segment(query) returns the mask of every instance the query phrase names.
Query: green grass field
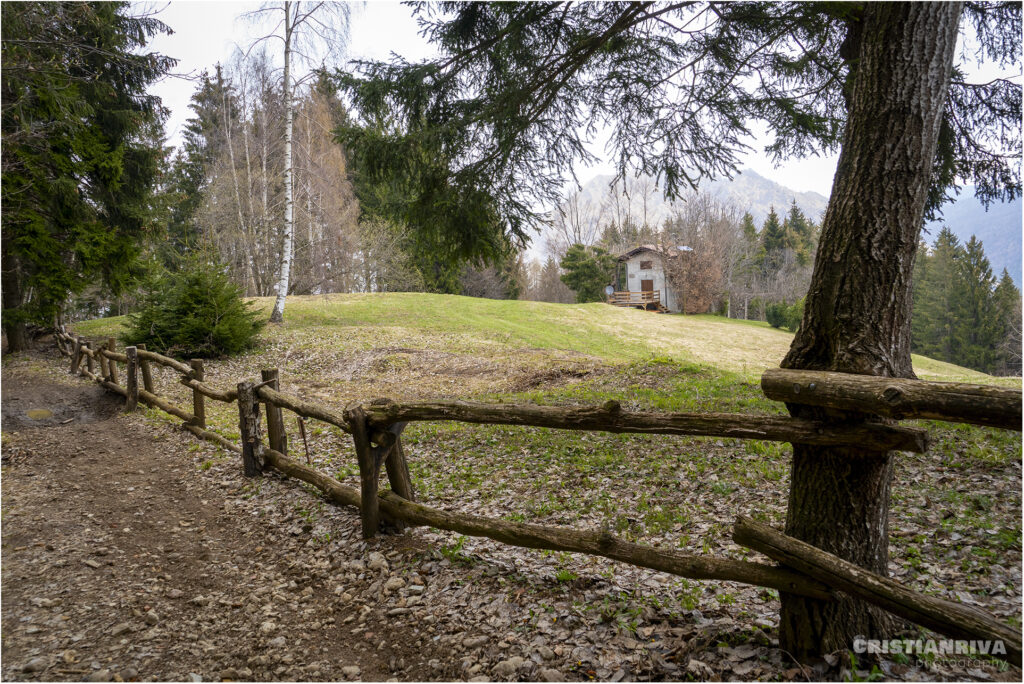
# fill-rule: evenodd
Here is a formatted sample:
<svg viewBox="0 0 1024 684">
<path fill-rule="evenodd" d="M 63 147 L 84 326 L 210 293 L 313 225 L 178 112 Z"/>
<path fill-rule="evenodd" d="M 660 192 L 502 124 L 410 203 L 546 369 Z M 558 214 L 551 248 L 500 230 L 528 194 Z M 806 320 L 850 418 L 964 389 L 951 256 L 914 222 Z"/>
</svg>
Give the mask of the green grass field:
<svg viewBox="0 0 1024 684">
<path fill-rule="evenodd" d="M 757 378 L 765 368 L 777 367 L 790 345 L 792 334 L 755 321 L 742 321 L 715 316 L 660 315 L 598 303 L 574 305 L 414 293 L 291 296 L 287 304 L 285 325 L 266 328 L 263 346 L 285 343 L 303 347 L 333 340 L 361 350 L 396 345 L 488 355 L 509 354 L 525 350 L 548 350 L 586 355 L 609 365 L 654 358 L 704 365 Z M 923 379 L 974 382 L 1014 383 L 940 361 L 914 356 L 915 372 Z M 76 324 L 75 329 L 84 335 L 102 338 L 120 333 L 125 317 L 92 320 Z M 272 303 L 270 297 L 253 299 L 258 308 L 269 313 Z"/>
</svg>

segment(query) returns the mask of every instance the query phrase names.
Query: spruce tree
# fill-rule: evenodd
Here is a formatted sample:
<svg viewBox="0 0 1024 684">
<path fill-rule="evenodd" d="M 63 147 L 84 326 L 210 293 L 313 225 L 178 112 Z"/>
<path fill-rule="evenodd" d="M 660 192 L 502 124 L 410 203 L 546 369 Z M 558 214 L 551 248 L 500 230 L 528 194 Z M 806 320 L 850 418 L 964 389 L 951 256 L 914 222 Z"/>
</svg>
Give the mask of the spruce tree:
<svg viewBox="0 0 1024 684">
<path fill-rule="evenodd" d="M 152 35 L 168 31 L 165 25 L 150 17 L 133 16 L 128 2 L 22 2 L 2 4 L 2 97 L 3 171 L 2 176 L 3 230 L 2 249 L 3 328 L 12 351 L 26 347 L 26 323 L 50 324 L 58 317 L 69 296 L 100 280 L 113 294 L 122 293 L 138 274 L 139 243 L 148 229 L 153 189 L 162 153 L 157 141 L 163 112 L 158 99 L 147 94 L 148 85 L 168 72 L 175 60 L 143 51 Z"/>
<path fill-rule="evenodd" d="M 912 330 L 912 342 L 916 353 L 952 363 L 958 351 L 952 334 L 957 326 L 954 308 L 954 292 L 958 284 L 957 265 L 963 250 L 956 235 L 945 225 L 937 235 L 934 247 L 928 252 L 916 267 L 924 276 L 915 280 L 915 291 Z"/>
<path fill-rule="evenodd" d="M 1022 339 L 1021 294 L 1005 267 L 994 291 L 993 297 L 999 329 L 996 351 L 996 372 L 1002 375 L 1021 375 Z"/>
<path fill-rule="evenodd" d="M 590 247 L 575 243 L 568 249 L 561 262 L 561 267 L 564 272 L 560 279 L 575 292 L 577 303 L 598 302 L 605 300 L 605 287 L 612 282 L 617 261 L 613 256 L 600 247 Z"/>
<path fill-rule="evenodd" d="M 780 268 L 783 260 L 783 252 L 787 245 L 787 238 L 785 229 L 773 205 L 763 224 L 761 232 L 761 245 L 764 251 L 763 269 L 766 274 L 774 273 Z"/>
<path fill-rule="evenodd" d="M 995 365 L 995 352 L 1000 331 L 997 311 L 994 304 L 993 293 L 996 283 L 981 242 L 973 235 L 959 253 L 955 270 L 955 282 L 952 294 L 952 316 L 953 320 L 952 343 L 954 349 L 952 361 L 957 364 L 985 372 L 993 372 Z"/>
</svg>

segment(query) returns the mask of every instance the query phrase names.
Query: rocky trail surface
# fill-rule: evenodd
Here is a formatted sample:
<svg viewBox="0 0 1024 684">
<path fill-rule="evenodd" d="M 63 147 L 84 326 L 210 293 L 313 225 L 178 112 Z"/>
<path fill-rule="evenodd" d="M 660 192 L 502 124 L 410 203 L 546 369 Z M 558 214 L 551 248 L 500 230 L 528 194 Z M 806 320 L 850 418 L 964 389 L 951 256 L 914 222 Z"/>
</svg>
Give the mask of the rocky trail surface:
<svg viewBox="0 0 1024 684">
<path fill-rule="evenodd" d="M 921 667 L 883 660 L 875 673 L 836 654 L 801 668 L 780 648 L 775 637 L 778 603 L 769 591 L 726 583 L 699 583 L 591 557 L 578 557 L 578 572 L 567 572 L 568 555 L 526 550 L 423 528 L 364 542 L 356 510 L 332 506 L 305 484 L 273 474 L 244 479 L 239 457 L 197 440 L 153 410 L 124 414 L 121 399 L 66 373 L 66 361 L 49 351 L 3 359 L 2 594 L 2 675 L 4 680 L 69 681 L 428 681 L 818 680 L 822 679 L 1013 680 L 1020 672 L 983 664 Z"/>
</svg>

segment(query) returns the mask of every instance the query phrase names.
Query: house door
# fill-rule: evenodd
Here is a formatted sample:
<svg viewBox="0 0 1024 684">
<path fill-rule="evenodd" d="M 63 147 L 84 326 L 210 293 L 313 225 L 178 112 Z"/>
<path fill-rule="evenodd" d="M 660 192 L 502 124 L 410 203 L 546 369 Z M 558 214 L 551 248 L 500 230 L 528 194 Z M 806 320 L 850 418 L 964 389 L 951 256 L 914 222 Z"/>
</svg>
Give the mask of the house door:
<svg viewBox="0 0 1024 684">
<path fill-rule="evenodd" d="M 653 280 L 641 280 L 641 292 L 653 292 Z"/>
</svg>

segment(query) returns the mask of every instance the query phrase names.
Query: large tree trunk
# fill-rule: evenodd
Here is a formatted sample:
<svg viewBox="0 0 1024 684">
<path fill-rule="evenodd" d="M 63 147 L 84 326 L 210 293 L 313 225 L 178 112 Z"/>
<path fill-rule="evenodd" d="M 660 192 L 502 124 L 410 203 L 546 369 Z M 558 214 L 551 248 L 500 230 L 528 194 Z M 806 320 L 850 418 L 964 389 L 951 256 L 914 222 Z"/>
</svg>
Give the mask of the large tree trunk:
<svg viewBox="0 0 1024 684">
<path fill-rule="evenodd" d="M 269 321 L 278 323 L 283 322 L 283 313 L 289 286 L 293 236 L 293 180 L 292 157 L 293 107 L 290 79 L 290 67 L 292 28 L 291 2 L 285 1 L 284 6 L 285 18 L 284 87 L 285 109 L 285 134 L 284 167 L 285 199 L 284 238 L 281 255 L 280 268 L 275 304 Z"/>
<path fill-rule="evenodd" d="M 800 329 L 782 367 L 913 378 L 910 354 L 911 275 L 951 69 L 961 8 L 961 3 L 867 3 L 860 21 L 853 23 L 845 49 L 853 60 L 848 122 Z M 795 445 L 786 533 L 880 574 L 887 574 L 889 494 L 893 465 L 892 453 L 859 449 Z M 780 646 L 800 658 L 850 648 L 856 634 L 881 639 L 894 625 L 882 611 L 849 597 L 827 602 L 782 594 Z M 810 418 L 837 417 L 862 421 L 870 418 L 791 404 L 792 415 Z"/>
</svg>

